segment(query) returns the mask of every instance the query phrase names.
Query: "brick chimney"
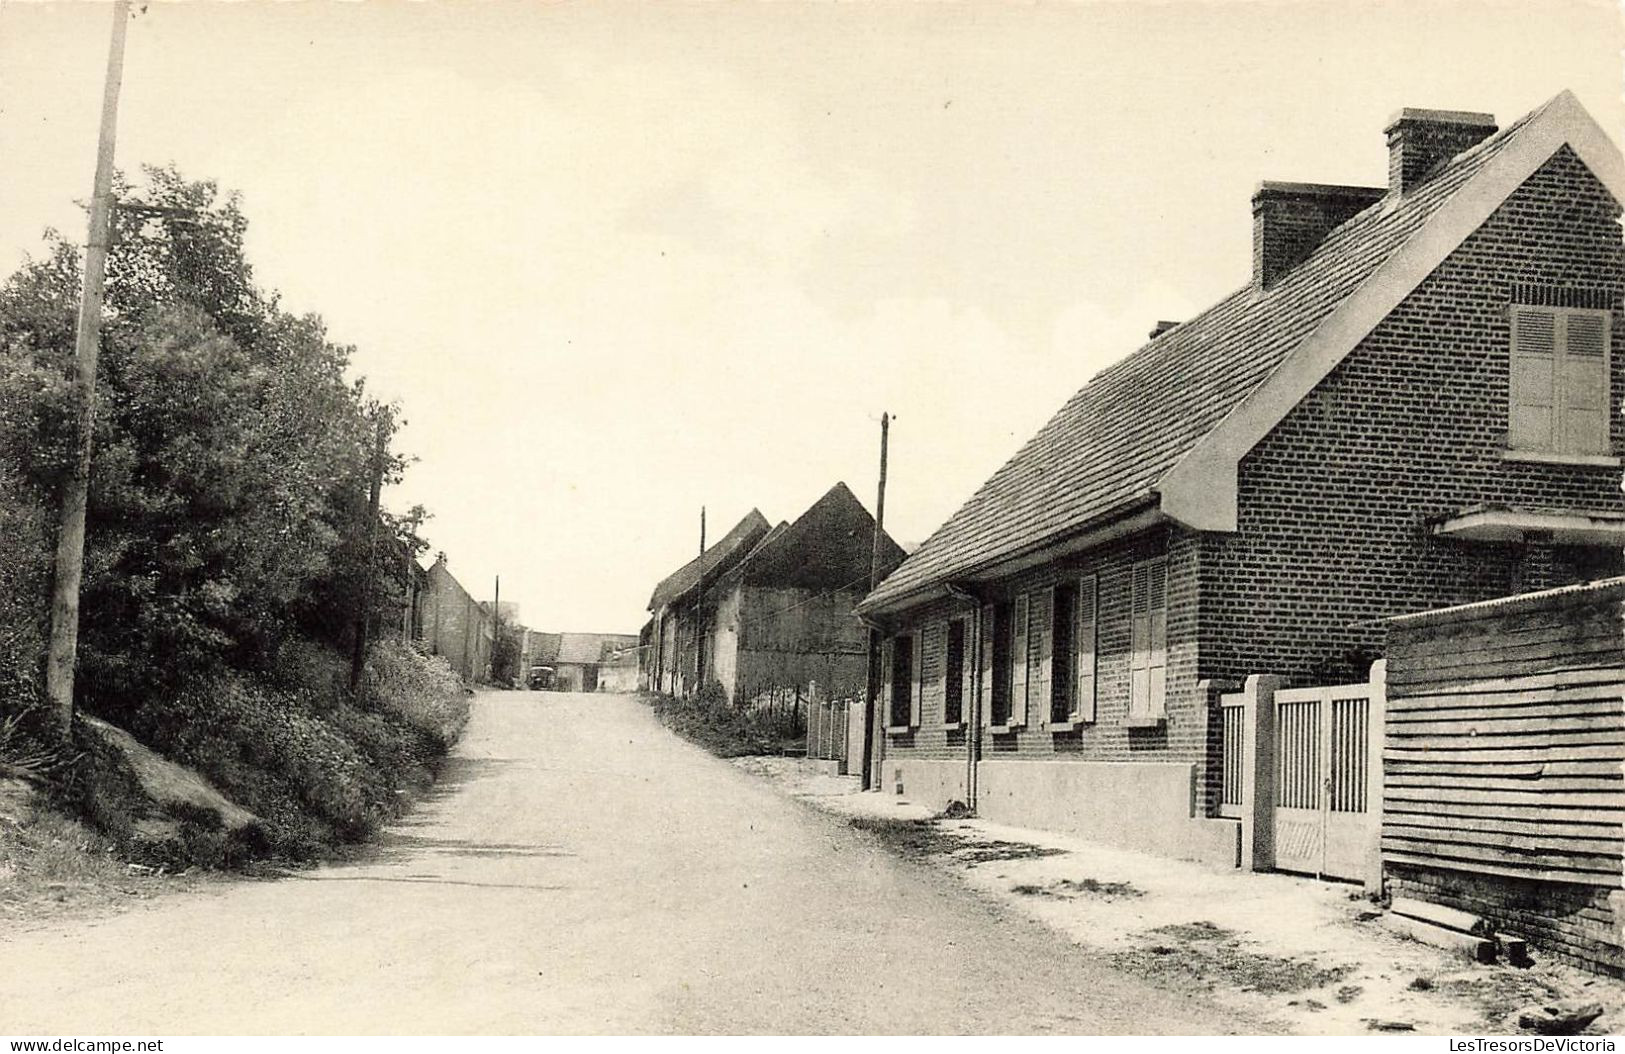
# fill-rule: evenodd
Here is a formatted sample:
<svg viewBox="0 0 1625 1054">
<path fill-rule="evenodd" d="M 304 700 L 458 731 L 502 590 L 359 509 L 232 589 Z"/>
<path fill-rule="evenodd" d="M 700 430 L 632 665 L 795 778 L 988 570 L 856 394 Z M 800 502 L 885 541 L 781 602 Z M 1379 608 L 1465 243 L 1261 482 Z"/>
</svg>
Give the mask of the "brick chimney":
<svg viewBox="0 0 1625 1054">
<path fill-rule="evenodd" d="M 1439 165 L 1493 135 L 1498 130 L 1492 114 L 1469 112 L 1404 108 L 1385 129 L 1389 150 L 1389 189 L 1396 194 L 1407 193 L 1427 180 Z"/>
<path fill-rule="evenodd" d="M 1255 289 L 1268 289 L 1295 266 L 1307 259 L 1332 231 L 1353 216 L 1383 198 L 1386 192 L 1383 188 L 1265 181 L 1252 198 L 1254 225 L 1253 277 Z"/>
</svg>

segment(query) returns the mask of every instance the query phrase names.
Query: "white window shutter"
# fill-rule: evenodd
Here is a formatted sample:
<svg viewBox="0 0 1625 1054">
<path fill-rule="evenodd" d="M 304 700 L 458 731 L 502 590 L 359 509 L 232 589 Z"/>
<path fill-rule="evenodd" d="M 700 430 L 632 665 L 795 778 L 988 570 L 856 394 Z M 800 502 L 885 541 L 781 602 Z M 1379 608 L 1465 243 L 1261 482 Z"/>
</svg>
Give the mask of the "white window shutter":
<svg viewBox="0 0 1625 1054">
<path fill-rule="evenodd" d="M 1167 637 L 1167 564 L 1165 560 L 1153 561 L 1148 570 L 1149 644 L 1148 666 L 1149 670 L 1149 713 L 1154 716 L 1165 716 L 1165 685 Z"/>
<path fill-rule="evenodd" d="M 1075 638 L 1077 691 L 1074 706 L 1074 719 L 1081 722 L 1094 722 L 1096 718 L 1097 616 L 1097 575 L 1088 575 L 1080 579 L 1077 598 L 1077 613 Z"/>
<path fill-rule="evenodd" d="M 1052 703 L 1053 642 L 1054 638 L 1055 591 L 1052 587 L 1034 595 L 1037 612 L 1043 614 L 1042 624 L 1036 632 L 1036 640 L 1033 680 L 1029 694 L 1039 716 L 1039 726 L 1043 726 L 1049 719 Z M 1030 615 L 1036 614 L 1030 608 Z"/>
<path fill-rule="evenodd" d="M 1131 630 L 1130 696 L 1129 712 L 1131 716 L 1146 716 L 1150 711 L 1149 639 L 1150 635 L 1148 566 L 1136 563 L 1131 569 L 1130 596 Z"/>
<path fill-rule="evenodd" d="M 980 679 L 980 722 L 983 727 L 991 726 L 993 709 L 994 664 L 993 645 L 995 630 L 994 624 L 995 610 L 992 605 L 984 605 L 978 620 L 978 675 Z"/>
<path fill-rule="evenodd" d="M 917 728 L 921 725 L 923 705 L 924 680 L 923 675 L 924 646 L 928 637 L 927 631 L 923 629 L 914 634 L 911 651 L 911 680 L 909 696 L 910 702 L 910 727 Z"/>
<path fill-rule="evenodd" d="M 1029 610 L 1029 596 L 1021 593 L 1015 600 L 1011 651 L 1012 683 L 1010 724 L 1014 726 L 1026 725 L 1028 689 Z"/>
<path fill-rule="evenodd" d="M 1608 316 L 1601 313 L 1573 313 L 1565 315 L 1564 355 L 1558 381 L 1558 420 L 1560 424 L 1559 447 L 1563 452 L 1583 454 L 1605 454 L 1609 452 L 1608 429 L 1609 386 L 1607 345 L 1609 333 Z"/>
<path fill-rule="evenodd" d="M 1555 398 L 1557 359 L 1556 315 L 1548 309 L 1514 307 L 1512 311 L 1513 346 L 1510 365 L 1509 418 L 1508 444 L 1513 449 L 1549 451 L 1556 448 L 1557 408 Z"/>
</svg>

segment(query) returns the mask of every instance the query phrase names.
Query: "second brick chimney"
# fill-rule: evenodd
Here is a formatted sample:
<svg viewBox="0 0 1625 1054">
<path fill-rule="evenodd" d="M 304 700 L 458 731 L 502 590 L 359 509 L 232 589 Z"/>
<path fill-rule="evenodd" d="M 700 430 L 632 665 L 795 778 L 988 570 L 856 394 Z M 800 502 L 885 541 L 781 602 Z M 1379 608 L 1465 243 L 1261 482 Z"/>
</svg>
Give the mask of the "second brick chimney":
<svg viewBox="0 0 1625 1054">
<path fill-rule="evenodd" d="M 1498 131 L 1493 115 L 1484 113 L 1406 108 L 1397 115 L 1385 130 L 1389 148 L 1389 189 L 1396 194 L 1406 193 L 1427 180 L 1439 165 L 1483 141 Z"/>
<path fill-rule="evenodd" d="M 1252 198 L 1254 229 L 1253 277 L 1255 289 L 1269 289 L 1285 274 L 1308 257 L 1336 227 L 1384 197 L 1384 188 L 1265 181 Z"/>
</svg>

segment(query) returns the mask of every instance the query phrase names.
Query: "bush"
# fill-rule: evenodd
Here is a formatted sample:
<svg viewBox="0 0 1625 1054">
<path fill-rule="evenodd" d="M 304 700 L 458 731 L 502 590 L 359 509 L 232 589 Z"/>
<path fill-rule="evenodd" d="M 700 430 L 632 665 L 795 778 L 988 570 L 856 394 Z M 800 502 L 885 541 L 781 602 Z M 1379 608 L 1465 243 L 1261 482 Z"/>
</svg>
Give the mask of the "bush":
<svg viewBox="0 0 1625 1054">
<path fill-rule="evenodd" d="M 782 715 L 776 716 L 771 711 L 733 707 L 728 703 L 719 686 L 712 683 L 694 696 L 681 698 L 663 694 L 647 695 L 658 718 L 677 733 L 721 757 L 730 757 L 781 753 L 787 738 Z"/>
<path fill-rule="evenodd" d="M 381 645 L 369 666 L 368 682 L 359 699 L 350 700 L 343 686 L 343 658 L 327 650 L 308 645 L 282 651 L 290 659 L 272 679 L 228 671 L 191 681 L 170 697 L 141 705 L 132 722 L 132 731 L 152 747 L 204 774 L 225 794 L 260 817 L 266 828 L 266 851 L 298 860 L 318 857 L 337 846 L 365 840 L 402 811 L 412 792 L 424 789 L 467 718 L 467 701 L 449 670 L 394 645 Z M 211 850 L 212 831 L 187 829 L 190 854 L 229 858 L 231 846 Z"/>
<path fill-rule="evenodd" d="M 443 755 L 461 734 L 469 715 L 468 699 L 460 680 L 444 657 L 424 655 L 395 641 L 381 642 L 372 649 L 364 674 L 362 697 L 367 703 L 392 714 L 429 737 Z"/>
</svg>

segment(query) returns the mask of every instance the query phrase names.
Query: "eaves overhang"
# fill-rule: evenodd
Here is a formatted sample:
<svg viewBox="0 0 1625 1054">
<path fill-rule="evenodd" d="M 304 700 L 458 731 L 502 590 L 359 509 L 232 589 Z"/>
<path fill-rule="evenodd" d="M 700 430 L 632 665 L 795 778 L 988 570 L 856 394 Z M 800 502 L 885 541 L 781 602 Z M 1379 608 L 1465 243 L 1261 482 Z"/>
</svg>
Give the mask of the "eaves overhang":
<svg viewBox="0 0 1625 1054">
<path fill-rule="evenodd" d="M 857 614 L 867 620 L 877 620 L 926 603 L 949 598 L 964 599 L 964 594 L 1027 569 L 1082 552 L 1122 537 L 1172 522 L 1159 510 L 1156 495 L 1142 495 L 1115 512 L 1095 519 L 1079 528 L 1012 552 L 1002 554 L 946 576 L 924 582 L 912 589 L 876 600 L 866 599 L 857 606 Z"/>
<path fill-rule="evenodd" d="M 1547 536 L 1557 545 L 1625 546 L 1625 511 L 1541 511 L 1506 508 L 1478 508 L 1459 513 L 1434 527 L 1434 535 L 1464 541 L 1514 543 L 1527 541 L 1533 535 Z"/>
</svg>

